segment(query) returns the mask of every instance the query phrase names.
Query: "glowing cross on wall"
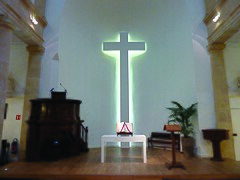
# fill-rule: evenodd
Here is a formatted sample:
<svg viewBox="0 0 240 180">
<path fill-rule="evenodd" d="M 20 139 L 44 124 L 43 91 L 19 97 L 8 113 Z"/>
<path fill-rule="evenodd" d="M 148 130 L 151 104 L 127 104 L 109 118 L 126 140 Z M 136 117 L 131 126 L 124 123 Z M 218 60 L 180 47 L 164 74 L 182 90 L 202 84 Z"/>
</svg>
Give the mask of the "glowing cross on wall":
<svg viewBox="0 0 240 180">
<path fill-rule="evenodd" d="M 123 121 L 129 122 L 129 60 L 128 56 L 129 51 L 144 51 L 145 49 L 145 42 L 129 42 L 128 39 L 128 33 L 126 32 L 121 32 L 120 35 L 120 42 L 104 42 L 103 45 L 103 51 L 120 51 L 120 112 L 121 112 L 120 116 L 120 120 Z"/>
</svg>

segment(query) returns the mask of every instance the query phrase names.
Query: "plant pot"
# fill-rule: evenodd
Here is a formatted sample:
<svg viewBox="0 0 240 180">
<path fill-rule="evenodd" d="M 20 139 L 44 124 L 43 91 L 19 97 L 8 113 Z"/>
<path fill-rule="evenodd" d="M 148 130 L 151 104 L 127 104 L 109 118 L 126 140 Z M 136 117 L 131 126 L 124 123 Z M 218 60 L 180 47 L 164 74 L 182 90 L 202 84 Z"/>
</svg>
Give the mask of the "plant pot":
<svg viewBox="0 0 240 180">
<path fill-rule="evenodd" d="M 186 137 L 188 138 L 184 137 L 181 137 L 182 149 L 182 150 L 185 156 L 186 155 L 188 157 L 192 157 L 196 154 L 194 154 L 194 150 L 195 142 L 193 137 Z"/>
</svg>

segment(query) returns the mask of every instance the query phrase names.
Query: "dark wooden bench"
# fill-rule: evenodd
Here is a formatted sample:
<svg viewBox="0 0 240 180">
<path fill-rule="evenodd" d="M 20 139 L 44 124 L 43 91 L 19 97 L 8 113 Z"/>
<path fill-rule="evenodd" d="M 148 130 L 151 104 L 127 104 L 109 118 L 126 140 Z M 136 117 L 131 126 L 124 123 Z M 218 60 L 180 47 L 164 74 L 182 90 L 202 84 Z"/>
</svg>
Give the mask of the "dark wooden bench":
<svg viewBox="0 0 240 180">
<path fill-rule="evenodd" d="M 172 140 L 171 133 L 167 132 L 152 132 L 151 135 L 152 136 L 148 138 L 148 147 L 160 147 L 165 149 L 166 148 L 170 148 L 171 150 L 172 146 Z M 175 133 L 174 135 L 175 141 L 176 150 L 180 152 L 180 135 L 179 133 Z"/>
</svg>

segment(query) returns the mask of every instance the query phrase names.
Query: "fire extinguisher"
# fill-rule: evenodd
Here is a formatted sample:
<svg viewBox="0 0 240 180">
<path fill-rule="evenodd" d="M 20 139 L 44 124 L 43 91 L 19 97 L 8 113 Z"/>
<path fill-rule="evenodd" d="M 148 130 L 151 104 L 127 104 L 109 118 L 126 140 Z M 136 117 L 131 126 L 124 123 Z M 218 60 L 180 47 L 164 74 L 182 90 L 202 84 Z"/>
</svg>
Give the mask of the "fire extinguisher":
<svg viewBox="0 0 240 180">
<path fill-rule="evenodd" d="M 14 138 L 11 144 L 11 153 L 13 154 L 17 154 L 18 152 L 18 139 L 16 138 Z"/>
</svg>

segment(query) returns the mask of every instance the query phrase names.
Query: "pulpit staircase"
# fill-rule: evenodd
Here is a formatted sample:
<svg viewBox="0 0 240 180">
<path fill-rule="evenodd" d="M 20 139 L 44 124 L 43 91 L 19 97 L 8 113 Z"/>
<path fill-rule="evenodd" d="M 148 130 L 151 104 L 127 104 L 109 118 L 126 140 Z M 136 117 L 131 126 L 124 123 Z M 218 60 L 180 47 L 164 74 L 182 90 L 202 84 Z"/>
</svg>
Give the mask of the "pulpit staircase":
<svg viewBox="0 0 240 180">
<path fill-rule="evenodd" d="M 87 125 L 85 128 L 83 125 L 84 120 L 81 120 L 79 124 L 80 126 L 79 132 L 80 138 L 79 137 L 80 141 L 80 151 L 83 152 L 87 152 L 89 151 L 88 144 L 88 129 Z"/>
</svg>

